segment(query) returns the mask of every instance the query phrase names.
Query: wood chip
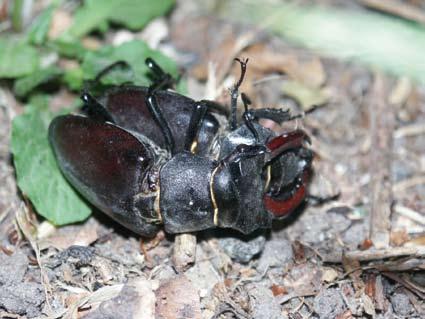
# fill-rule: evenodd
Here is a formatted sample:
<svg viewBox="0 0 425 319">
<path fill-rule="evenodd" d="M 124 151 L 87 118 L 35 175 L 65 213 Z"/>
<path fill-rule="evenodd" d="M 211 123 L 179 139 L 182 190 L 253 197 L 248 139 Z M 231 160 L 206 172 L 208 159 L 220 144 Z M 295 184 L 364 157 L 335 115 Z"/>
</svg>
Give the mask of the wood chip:
<svg viewBox="0 0 425 319">
<path fill-rule="evenodd" d="M 179 234 L 175 236 L 175 240 L 172 260 L 175 268 L 179 272 L 184 272 L 194 265 L 196 257 L 196 235 L 190 234 Z"/>
</svg>

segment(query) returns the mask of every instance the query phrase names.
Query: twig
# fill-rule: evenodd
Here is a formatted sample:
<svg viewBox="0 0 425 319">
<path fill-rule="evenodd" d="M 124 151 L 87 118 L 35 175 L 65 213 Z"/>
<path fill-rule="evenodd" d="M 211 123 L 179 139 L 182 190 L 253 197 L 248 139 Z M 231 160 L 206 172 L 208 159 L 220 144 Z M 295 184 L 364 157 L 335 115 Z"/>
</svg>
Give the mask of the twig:
<svg viewBox="0 0 425 319">
<path fill-rule="evenodd" d="M 395 131 L 393 137 L 397 139 L 398 138 L 400 138 L 408 136 L 413 136 L 418 135 L 425 134 L 425 124 L 421 123 L 417 124 L 406 125 L 401 127 L 396 130 Z"/>
<path fill-rule="evenodd" d="M 405 206 L 399 205 L 395 205 L 393 208 L 394 212 L 398 214 L 408 218 L 422 225 L 425 225 L 425 217 L 421 214 Z"/>
<path fill-rule="evenodd" d="M 381 1 L 383 0 L 360 0 L 361 3 L 366 6 L 374 9 L 388 13 L 410 20 L 423 24 L 425 24 L 425 15 L 420 9 L 405 2 L 401 3 L 400 1 L 390 0 Z"/>
<path fill-rule="evenodd" d="M 183 233 L 185 234 L 180 234 L 176 235 L 175 239 L 173 255 L 172 259 L 175 269 L 179 272 L 184 272 L 194 265 L 196 256 L 196 235 L 187 233 Z"/>
<path fill-rule="evenodd" d="M 425 258 L 425 246 L 418 246 L 416 247 L 392 247 L 384 249 L 380 249 L 358 250 L 354 251 L 346 252 L 344 256 L 349 259 L 363 262 L 365 261 L 380 260 L 390 258 L 408 256 L 412 258 Z M 323 256 L 323 261 L 326 262 L 338 263 L 342 262 L 342 254 L 338 256 L 333 255 Z"/>
<path fill-rule="evenodd" d="M 395 117 L 393 109 L 393 105 L 385 102 L 386 87 L 385 80 L 382 75 L 376 74 L 371 98 L 370 109 L 371 126 L 370 130 L 371 138 L 370 166 L 371 184 L 371 204 L 370 227 L 370 237 L 376 248 L 385 248 L 389 246 L 390 234 L 390 219 L 392 198 L 391 168 L 392 156 L 392 148 L 393 142 L 392 137 L 395 124 Z"/>
<path fill-rule="evenodd" d="M 418 295 L 421 299 L 425 298 L 425 289 L 422 287 L 414 283 L 405 276 L 403 275 L 399 275 L 394 273 L 388 272 L 383 272 L 382 274 L 387 277 L 397 282 L 414 293 Z"/>
<path fill-rule="evenodd" d="M 415 177 L 405 179 L 397 183 L 393 186 L 393 192 L 395 192 L 395 193 L 404 191 L 405 189 L 413 187 L 417 185 L 425 184 L 425 175 L 420 175 L 418 176 L 413 176 Z"/>
<path fill-rule="evenodd" d="M 283 304 L 291 300 L 291 299 L 305 297 L 311 296 L 315 296 L 318 292 L 318 291 L 313 290 L 309 290 L 307 291 L 293 292 L 283 296 L 278 300 L 279 304 Z"/>
</svg>

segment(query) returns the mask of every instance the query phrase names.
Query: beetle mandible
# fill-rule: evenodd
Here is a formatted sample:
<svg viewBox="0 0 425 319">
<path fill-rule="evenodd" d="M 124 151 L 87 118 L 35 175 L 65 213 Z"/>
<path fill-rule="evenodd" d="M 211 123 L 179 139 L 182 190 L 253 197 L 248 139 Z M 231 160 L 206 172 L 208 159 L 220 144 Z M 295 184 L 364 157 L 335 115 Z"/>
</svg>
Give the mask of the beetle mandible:
<svg viewBox="0 0 425 319">
<path fill-rule="evenodd" d="M 149 58 L 145 60 L 155 79 L 150 87 L 126 85 L 115 86 L 106 90 L 102 96 L 96 98 L 87 90 L 82 91 L 82 99 L 88 115 L 67 115 L 56 117 L 49 126 L 49 139 L 61 170 L 70 183 L 93 205 L 129 229 L 144 236 L 154 236 L 162 223 L 167 233 L 193 232 L 213 227 L 232 228 L 246 234 L 260 228 L 270 228 L 273 218 L 284 218 L 300 205 L 305 199 L 311 171 L 312 151 L 305 146 L 309 139 L 303 130 L 290 131 L 279 135 L 259 124 L 258 119 L 267 119 L 280 123 L 294 119 L 288 111 L 269 108 L 249 109 L 250 101 L 246 94 L 241 94 L 244 110 L 240 124 L 237 118 L 237 102 L 239 95 L 239 88 L 244 78 L 248 60 L 237 60 L 241 67 L 240 77 L 231 90 L 231 102 L 230 115 L 226 108 L 214 102 L 205 100 L 197 101 L 169 90 L 174 81 L 153 59 Z M 95 78 L 96 82 L 105 74 L 104 70 Z"/>
</svg>

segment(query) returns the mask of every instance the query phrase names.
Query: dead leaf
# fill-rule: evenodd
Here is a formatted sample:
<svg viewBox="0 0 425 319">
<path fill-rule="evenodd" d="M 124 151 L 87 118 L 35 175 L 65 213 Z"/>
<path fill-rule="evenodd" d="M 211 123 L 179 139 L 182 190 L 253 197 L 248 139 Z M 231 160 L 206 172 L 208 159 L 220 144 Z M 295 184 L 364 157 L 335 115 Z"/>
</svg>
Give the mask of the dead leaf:
<svg viewBox="0 0 425 319">
<path fill-rule="evenodd" d="M 318 89 L 324 84 L 326 80 L 326 76 L 323 65 L 318 57 L 313 57 L 312 59 L 306 62 L 298 62 L 295 68 L 292 69 L 288 68 L 286 72 L 291 78 L 297 81 L 302 83 L 310 88 L 314 88 Z"/>
<path fill-rule="evenodd" d="M 385 296 L 383 284 L 381 275 L 379 275 L 376 277 L 375 288 L 375 308 L 381 311 L 386 312 L 387 309 Z"/>
<path fill-rule="evenodd" d="M 375 293 L 376 289 L 375 284 L 376 286 L 376 276 L 373 274 L 369 274 L 366 276 L 365 285 L 365 292 L 373 301 L 375 298 Z"/>
<path fill-rule="evenodd" d="M 351 311 L 349 310 L 344 311 L 341 315 L 340 313 L 335 319 L 349 319 L 354 318 Z"/>
<path fill-rule="evenodd" d="M 364 286 L 363 280 L 361 278 L 362 270 L 358 268 L 360 268 L 360 262 L 357 260 L 352 259 L 348 258 L 344 255 L 342 257 L 342 262 L 345 272 L 350 274 L 349 276 L 353 281 L 353 285 L 355 289 L 357 292 L 362 290 Z"/>
<path fill-rule="evenodd" d="M 288 293 L 287 289 L 284 287 L 279 285 L 273 284 L 270 289 L 272 290 L 273 296 L 283 295 Z"/>
<path fill-rule="evenodd" d="M 400 230 L 392 231 L 390 234 L 390 244 L 393 246 L 401 246 L 409 240 L 409 236 L 406 230 L 404 229 Z"/>
<path fill-rule="evenodd" d="M 369 296 L 364 293 L 363 293 L 361 297 L 362 299 L 364 310 L 367 314 L 373 317 L 375 317 L 376 311 L 375 313 L 375 308 L 372 300 Z"/>
<path fill-rule="evenodd" d="M 412 91 L 412 83 L 409 78 L 405 77 L 399 78 L 394 88 L 392 89 L 390 94 L 388 98 L 388 102 L 391 104 L 396 105 L 403 105 L 407 100 L 409 96 Z"/>
<path fill-rule="evenodd" d="M 248 31 L 235 25 L 231 25 L 211 16 L 177 16 L 173 19 L 171 28 L 170 29 L 173 42 L 178 50 L 190 52 L 196 55 L 196 64 L 190 71 L 198 80 L 206 80 L 208 75 L 208 63 L 213 61 L 217 66 L 217 79 L 220 84 L 231 67 L 234 57 L 244 55 L 240 52 L 249 45 L 253 43 L 256 36 L 252 31 Z M 190 19 L 190 23 L 186 22 Z"/>
<path fill-rule="evenodd" d="M 283 88 L 283 93 L 297 101 L 300 105 L 304 111 L 308 111 L 313 106 L 319 106 L 325 104 L 329 101 L 330 96 L 328 92 L 324 89 L 310 88 L 300 82 L 294 80 L 290 80 L 285 82 Z"/>
<path fill-rule="evenodd" d="M 423 246 L 425 245 L 425 235 L 423 235 L 407 241 L 407 242 L 404 243 L 404 246 L 408 247 Z"/>
<path fill-rule="evenodd" d="M 243 268 L 240 270 L 240 274 L 241 278 L 250 278 L 254 277 L 257 273 L 253 268 Z"/>
<path fill-rule="evenodd" d="M 305 261 L 305 249 L 303 244 L 299 241 L 294 241 L 292 245 L 293 250 L 294 254 L 294 259 L 297 263 L 301 263 Z"/>
<path fill-rule="evenodd" d="M 82 225 L 73 225 L 62 227 L 58 229 L 50 236 L 46 238 L 40 238 L 39 244 L 41 249 L 51 246 L 61 250 L 67 249 L 69 247 L 74 245 L 83 246 L 88 246 L 94 242 L 98 239 L 98 225 L 95 220 L 91 218 L 81 226 Z"/>
<path fill-rule="evenodd" d="M 322 270 L 322 280 L 325 282 L 330 283 L 335 281 L 338 277 L 339 276 L 337 271 L 335 269 L 328 267 L 324 267 Z"/>
<path fill-rule="evenodd" d="M 224 285 L 228 288 L 230 288 L 233 284 L 233 280 L 229 278 L 226 278 L 224 281 Z"/>
</svg>

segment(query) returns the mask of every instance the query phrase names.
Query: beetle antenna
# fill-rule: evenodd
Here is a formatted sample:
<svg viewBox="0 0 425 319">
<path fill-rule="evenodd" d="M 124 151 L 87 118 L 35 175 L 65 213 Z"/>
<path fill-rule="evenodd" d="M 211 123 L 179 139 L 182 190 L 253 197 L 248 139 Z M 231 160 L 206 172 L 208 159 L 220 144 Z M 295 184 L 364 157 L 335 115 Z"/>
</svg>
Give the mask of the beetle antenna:
<svg viewBox="0 0 425 319">
<path fill-rule="evenodd" d="M 241 60 L 237 58 L 236 57 L 235 61 L 240 62 L 241 72 L 239 80 L 235 83 L 234 87 L 230 90 L 231 96 L 231 113 L 230 126 L 231 130 L 235 130 L 237 127 L 237 101 L 239 93 L 238 92 L 241 85 L 245 76 L 246 71 L 247 67 L 247 64 L 249 60 L 248 58 L 244 60 Z"/>
</svg>

